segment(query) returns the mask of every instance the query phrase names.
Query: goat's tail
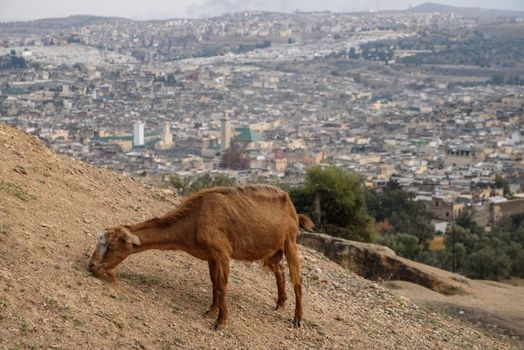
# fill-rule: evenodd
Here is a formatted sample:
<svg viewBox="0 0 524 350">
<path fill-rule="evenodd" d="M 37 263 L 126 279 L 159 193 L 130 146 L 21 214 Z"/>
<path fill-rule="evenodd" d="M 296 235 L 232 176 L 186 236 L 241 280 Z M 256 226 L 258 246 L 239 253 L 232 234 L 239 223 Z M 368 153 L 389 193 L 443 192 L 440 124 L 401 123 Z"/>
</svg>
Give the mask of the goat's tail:
<svg viewBox="0 0 524 350">
<path fill-rule="evenodd" d="M 301 284 L 301 274 L 300 270 L 301 270 L 295 239 L 288 238 L 285 242 L 284 247 L 284 253 L 288 264 L 290 276 L 291 281 L 294 285 Z"/>
<path fill-rule="evenodd" d="M 311 219 L 307 216 L 303 214 L 298 214 L 298 219 L 300 228 L 303 228 L 307 230 L 312 230 L 315 226 L 315 225 Z"/>
</svg>

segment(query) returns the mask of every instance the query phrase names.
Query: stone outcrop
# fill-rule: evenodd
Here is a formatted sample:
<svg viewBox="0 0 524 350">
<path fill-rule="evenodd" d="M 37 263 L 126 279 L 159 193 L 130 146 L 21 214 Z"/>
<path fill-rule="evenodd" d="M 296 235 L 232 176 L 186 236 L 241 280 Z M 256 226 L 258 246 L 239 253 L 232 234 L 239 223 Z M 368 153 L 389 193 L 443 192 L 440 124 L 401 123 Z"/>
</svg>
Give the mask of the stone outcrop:
<svg viewBox="0 0 524 350">
<path fill-rule="evenodd" d="M 327 257 L 361 276 L 371 280 L 399 280 L 412 282 L 443 294 L 460 294 L 466 291 L 460 286 L 468 283 L 466 278 L 397 256 L 390 248 L 380 245 L 351 241 L 323 234 L 303 232 L 298 237 L 299 243 L 321 252 Z"/>
</svg>

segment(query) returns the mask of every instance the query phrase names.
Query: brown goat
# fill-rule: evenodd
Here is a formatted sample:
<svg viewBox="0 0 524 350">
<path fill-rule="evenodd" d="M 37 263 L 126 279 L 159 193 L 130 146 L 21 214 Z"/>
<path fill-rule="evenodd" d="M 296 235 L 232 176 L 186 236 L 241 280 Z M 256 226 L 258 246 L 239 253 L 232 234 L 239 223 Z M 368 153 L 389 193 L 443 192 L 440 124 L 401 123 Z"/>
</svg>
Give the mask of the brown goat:
<svg viewBox="0 0 524 350">
<path fill-rule="evenodd" d="M 114 268 L 129 255 L 149 249 L 182 250 L 197 258 L 208 261 L 213 291 L 212 305 L 205 314 L 219 313 L 215 322 L 215 329 L 221 329 L 226 325 L 228 314 L 226 295 L 230 266 L 230 259 L 253 261 L 259 260 L 273 272 L 276 278 L 278 294 L 277 309 L 284 306 L 286 300 L 285 279 L 281 258 L 285 255 L 288 263 L 296 300 L 294 325 L 299 327 L 303 317 L 300 263 L 297 254 L 296 237 L 299 226 L 310 230 L 314 225 L 307 216 L 297 213 L 287 193 L 271 186 L 263 185 L 253 185 L 241 187 L 219 187 L 199 192 L 189 197 L 176 209 L 159 218 L 155 218 L 133 225 L 125 225 L 107 229 L 99 234 L 96 248 L 89 262 L 89 269 L 97 276 L 107 274 L 111 280 L 115 280 Z"/>
</svg>

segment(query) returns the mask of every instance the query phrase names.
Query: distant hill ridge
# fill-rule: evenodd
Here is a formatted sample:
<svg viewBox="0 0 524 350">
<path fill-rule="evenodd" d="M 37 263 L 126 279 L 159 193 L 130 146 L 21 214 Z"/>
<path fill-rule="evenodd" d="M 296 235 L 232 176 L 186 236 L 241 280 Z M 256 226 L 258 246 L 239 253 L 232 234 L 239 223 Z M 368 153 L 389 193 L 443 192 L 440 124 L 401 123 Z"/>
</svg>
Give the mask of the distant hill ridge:
<svg viewBox="0 0 524 350">
<path fill-rule="evenodd" d="M 85 15 L 79 14 L 64 17 L 52 18 L 44 18 L 33 20 L 18 20 L 10 21 L 0 18 L 0 26 L 38 28 L 50 30 L 60 28 L 65 29 L 109 22 L 110 21 L 129 22 L 168 21 L 176 18 L 166 19 L 159 19 L 137 20 L 121 17 L 105 16 Z M 524 11 L 497 9 L 491 9 L 471 7 L 460 7 L 431 2 L 426 2 L 403 11 L 414 13 L 430 13 L 457 14 L 469 17 L 485 16 L 524 17 Z M 304 12 L 298 11 L 286 13 L 285 12 L 265 11 L 251 10 L 253 11 L 241 11 L 242 16 L 247 12 L 255 14 L 272 15 L 301 15 L 327 13 L 333 13 L 329 11 L 318 11 Z M 240 13 L 225 13 L 221 15 L 208 18 L 226 18 L 238 15 Z M 372 13 L 395 13 L 400 10 L 393 10 L 377 11 Z M 354 14 L 370 14 L 366 11 L 358 11 Z M 203 20 L 193 18 L 190 20 Z"/>
<path fill-rule="evenodd" d="M 3 22 L 0 17 L 0 27 L 4 27 L 11 30 L 16 29 L 22 32 L 27 32 L 31 30 L 41 30 L 45 32 L 57 30 L 69 30 L 73 28 L 106 23 L 111 22 L 111 23 L 118 22 L 122 23 L 127 22 L 133 22 L 133 20 L 121 17 L 110 17 L 86 15 L 70 15 L 72 16 L 53 18 L 45 18 L 33 20 L 21 21 L 13 21 Z"/>
<path fill-rule="evenodd" d="M 519 17 L 524 16 L 524 11 L 519 11 L 496 9 L 491 9 L 468 7 L 460 7 L 447 5 L 431 2 L 427 2 L 411 8 L 407 10 L 407 12 L 418 13 L 433 13 L 454 14 L 461 15 L 469 17 L 490 16 L 490 17 L 503 16 Z"/>
</svg>

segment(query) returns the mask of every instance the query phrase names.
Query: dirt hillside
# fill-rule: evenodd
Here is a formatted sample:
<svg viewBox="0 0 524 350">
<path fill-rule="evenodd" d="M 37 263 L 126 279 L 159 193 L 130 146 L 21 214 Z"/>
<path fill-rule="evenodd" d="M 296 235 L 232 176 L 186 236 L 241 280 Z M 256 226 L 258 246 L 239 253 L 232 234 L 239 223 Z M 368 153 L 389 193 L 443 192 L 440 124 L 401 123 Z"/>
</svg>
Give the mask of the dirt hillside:
<svg viewBox="0 0 524 350">
<path fill-rule="evenodd" d="M 380 286 L 354 274 L 307 248 L 300 249 L 303 266 L 305 319 L 303 327 L 295 330 L 290 323 L 294 308 L 289 299 L 286 311 L 274 311 L 276 288 L 274 278 L 257 264 L 233 262 L 228 299 L 230 310 L 230 324 L 223 332 L 213 332 L 212 321 L 201 316 L 210 302 L 211 295 L 207 264 L 180 252 L 147 252 L 130 257 L 119 268 L 119 284 L 115 286 L 90 276 L 85 267 L 95 243 L 93 234 L 102 227 L 139 221 L 173 208 L 178 201 L 172 193 L 144 186 L 126 177 L 53 154 L 36 138 L 0 124 L 0 349 L 301 349 L 505 349 L 511 346 L 458 322 L 422 308 Z M 288 282 L 288 297 L 293 296 Z"/>
<path fill-rule="evenodd" d="M 524 349 L 524 286 L 512 285 L 511 281 L 505 283 L 490 281 L 465 279 L 466 283 L 462 288 L 464 293 L 452 295 L 443 295 L 416 284 L 404 281 L 392 281 L 384 282 L 384 285 L 391 289 L 396 293 L 406 297 L 420 305 L 424 305 L 429 307 L 469 321 L 498 333 L 503 333 L 513 339 L 520 347 Z"/>
</svg>

